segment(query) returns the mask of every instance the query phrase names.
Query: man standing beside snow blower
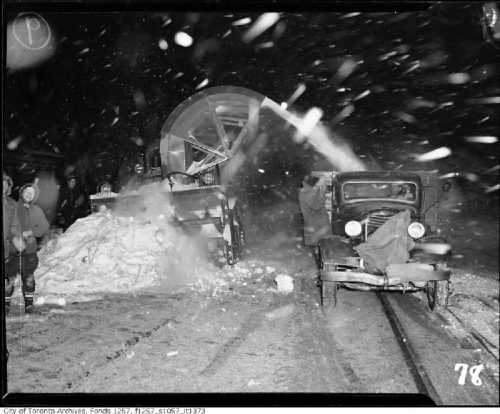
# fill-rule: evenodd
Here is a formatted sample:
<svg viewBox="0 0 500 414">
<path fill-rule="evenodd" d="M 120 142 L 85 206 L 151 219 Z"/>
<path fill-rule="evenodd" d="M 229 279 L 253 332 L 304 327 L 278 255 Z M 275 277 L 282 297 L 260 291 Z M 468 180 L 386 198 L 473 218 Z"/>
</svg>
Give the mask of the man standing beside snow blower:
<svg viewBox="0 0 500 414">
<path fill-rule="evenodd" d="M 310 246 L 317 246 L 321 240 L 333 234 L 329 217 L 325 205 L 326 184 L 322 178 L 312 176 L 306 176 L 302 184 L 302 188 L 299 194 L 299 205 L 302 213 L 304 224 L 304 244 Z"/>
<path fill-rule="evenodd" d="M 6 300 L 6 307 L 9 303 L 14 289 L 15 278 L 19 272 L 21 274 L 22 286 L 26 314 L 33 313 L 33 300 L 35 289 L 35 284 L 34 273 L 38 265 L 37 246 L 37 238 L 43 237 L 49 229 L 49 224 L 41 208 L 35 204 L 39 195 L 39 189 L 35 182 L 23 186 L 20 191 L 20 196 L 17 205 L 17 213 L 21 227 L 19 234 L 14 237 L 12 242 L 17 251 L 10 255 L 10 259 L 6 265 L 6 271 L 7 281 L 5 290 Z"/>
</svg>

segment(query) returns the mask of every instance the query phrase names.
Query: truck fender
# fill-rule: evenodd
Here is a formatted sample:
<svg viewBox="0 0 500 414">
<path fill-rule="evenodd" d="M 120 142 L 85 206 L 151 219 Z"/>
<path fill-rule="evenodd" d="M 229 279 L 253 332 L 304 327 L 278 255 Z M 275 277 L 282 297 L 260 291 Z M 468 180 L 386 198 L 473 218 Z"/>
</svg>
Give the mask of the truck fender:
<svg viewBox="0 0 500 414">
<path fill-rule="evenodd" d="M 333 235 L 320 241 L 319 246 L 321 257 L 324 262 L 331 263 L 343 263 L 346 257 L 358 256 L 358 255 L 351 244 L 348 239 L 337 235 Z"/>
</svg>

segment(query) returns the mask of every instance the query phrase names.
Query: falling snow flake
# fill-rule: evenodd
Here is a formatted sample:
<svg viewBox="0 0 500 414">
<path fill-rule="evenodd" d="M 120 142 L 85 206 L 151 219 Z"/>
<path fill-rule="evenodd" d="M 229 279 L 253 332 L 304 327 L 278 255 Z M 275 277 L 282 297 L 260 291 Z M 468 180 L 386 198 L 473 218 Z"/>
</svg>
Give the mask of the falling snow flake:
<svg viewBox="0 0 500 414">
<path fill-rule="evenodd" d="M 306 88 L 305 84 L 301 83 L 302 84 L 299 84 L 297 88 L 290 98 L 288 100 L 286 103 L 287 105 L 288 106 L 292 104 L 305 92 Z"/>
<path fill-rule="evenodd" d="M 355 97 L 354 100 L 355 101 L 359 100 L 369 95 L 371 92 L 370 90 L 366 90 L 366 91 Z"/>
<path fill-rule="evenodd" d="M 270 41 L 269 42 L 265 42 L 260 44 L 255 45 L 255 49 L 258 50 L 270 48 L 274 46 L 274 42 Z"/>
<path fill-rule="evenodd" d="M 280 16 L 279 13 L 265 13 L 260 16 L 250 28 L 242 37 L 243 42 L 249 43 L 278 21 Z"/>
<path fill-rule="evenodd" d="M 465 136 L 465 141 L 472 143 L 492 144 L 498 142 L 498 138 L 494 136 L 467 136 L 466 138 Z"/>
<path fill-rule="evenodd" d="M 175 43 L 179 45 L 184 47 L 188 47 L 192 45 L 193 43 L 193 38 L 188 34 L 184 32 L 177 32 L 175 36 Z"/>
<path fill-rule="evenodd" d="M 197 85 L 195 89 L 197 90 L 202 88 L 208 85 L 209 81 L 210 80 L 206 79 L 201 82 L 201 83 Z"/>
<path fill-rule="evenodd" d="M 10 150 L 16 150 L 24 138 L 24 136 L 23 135 L 19 135 L 16 137 L 7 144 L 7 148 Z"/>
<path fill-rule="evenodd" d="M 437 149 L 436 149 L 427 153 L 419 155 L 416 156 L 416 161 L 419 162 L 425 162 L 443 158 L 448 157 L 452 153 L 449 147 L 442 147 Z"/>
<path fill-rule="evenodd" d="M 500 184 L 496 184 L 496 185 L 489 187 L 488 186 L 485 190 L 485 193 L 489 193 L 491 192 L 498 191 L 500 187 Z"/>
<path fill-rule="evenodd" d="M 494 97 L 478 98 L 474 98 L 466 100 L 467 103 L 478 104 L 496 104 L 500 103 L 500 96 L 498 97 Z"/>
<path fill-rule="evenodd" d="M 417 122 L 416 118 L 412 115 L 401 111 L 398 111 L 393 114 L 396 116 L 396 117 L 408 123 L 415 123 Z"/>
<path fill-rule="evenodd" d="M 164 39 L 160 39 L 158 43 L 159 46 L 161 50 L 167 50 L 168 48 L 168 44 L 166 40 Z"/>
<path fill-rule="evenodd" d="M 340 16 L 340 19 L 344 19 L 353 17 L 357 16 L 361 14 L 360 12 L 353 12 L 351 13 L 350 13 Z"/>
<path fill-rule="evenodd" d="M 471 79 L 468 73 L 454 73 L 449 75 L 448 74 L 447 79 L 448 83 L 457 85 L 464 84 L 470 81 Z"/>
<path fill-rule="evenodd" d="M 240 26 L 249 24 L 252 21 L 251 18 L 247 17 L 248 18 L 243 18 L 233 22 L 233 23 L 230 24 L 233 26 Z"/>
</svg>

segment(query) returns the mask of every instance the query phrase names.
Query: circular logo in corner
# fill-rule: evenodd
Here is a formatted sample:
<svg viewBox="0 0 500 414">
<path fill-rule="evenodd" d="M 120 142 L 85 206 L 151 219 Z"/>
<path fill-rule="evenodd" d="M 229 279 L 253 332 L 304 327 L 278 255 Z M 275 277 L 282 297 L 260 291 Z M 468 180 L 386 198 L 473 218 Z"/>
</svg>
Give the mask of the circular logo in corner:
<svg viewBox="0 0 500 414">
<path fill-rule="evenodd" d="M 51 37 L 51 32 L 49 24 L 42 16 L 34 12 L 25 12 L 16 16 L 14 23 L 12 26 L 13 34 L 16 40 L 25 48 L 31 50 L 37 50 L 45 48 L 49 44 Z"/>
</svg>

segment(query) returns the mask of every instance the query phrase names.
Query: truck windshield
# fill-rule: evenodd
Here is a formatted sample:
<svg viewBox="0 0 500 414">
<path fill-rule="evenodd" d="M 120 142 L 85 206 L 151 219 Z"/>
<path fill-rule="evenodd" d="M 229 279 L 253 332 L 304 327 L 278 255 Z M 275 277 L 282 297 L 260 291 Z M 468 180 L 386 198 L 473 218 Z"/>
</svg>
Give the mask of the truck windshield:
<svg viewBox="0 0 500 414">
<path fill-rule="evenodd" d="M 350 200 L 367 199 L 392 199 L 412 202 L 416 200 L 417 189 L 415 183 L 401 181 L 387 182 L 375 182 L 371 181 L 369 182 L 348 182 L 343 185 L 343 197 L 346 201 Z"/>
</svg>

